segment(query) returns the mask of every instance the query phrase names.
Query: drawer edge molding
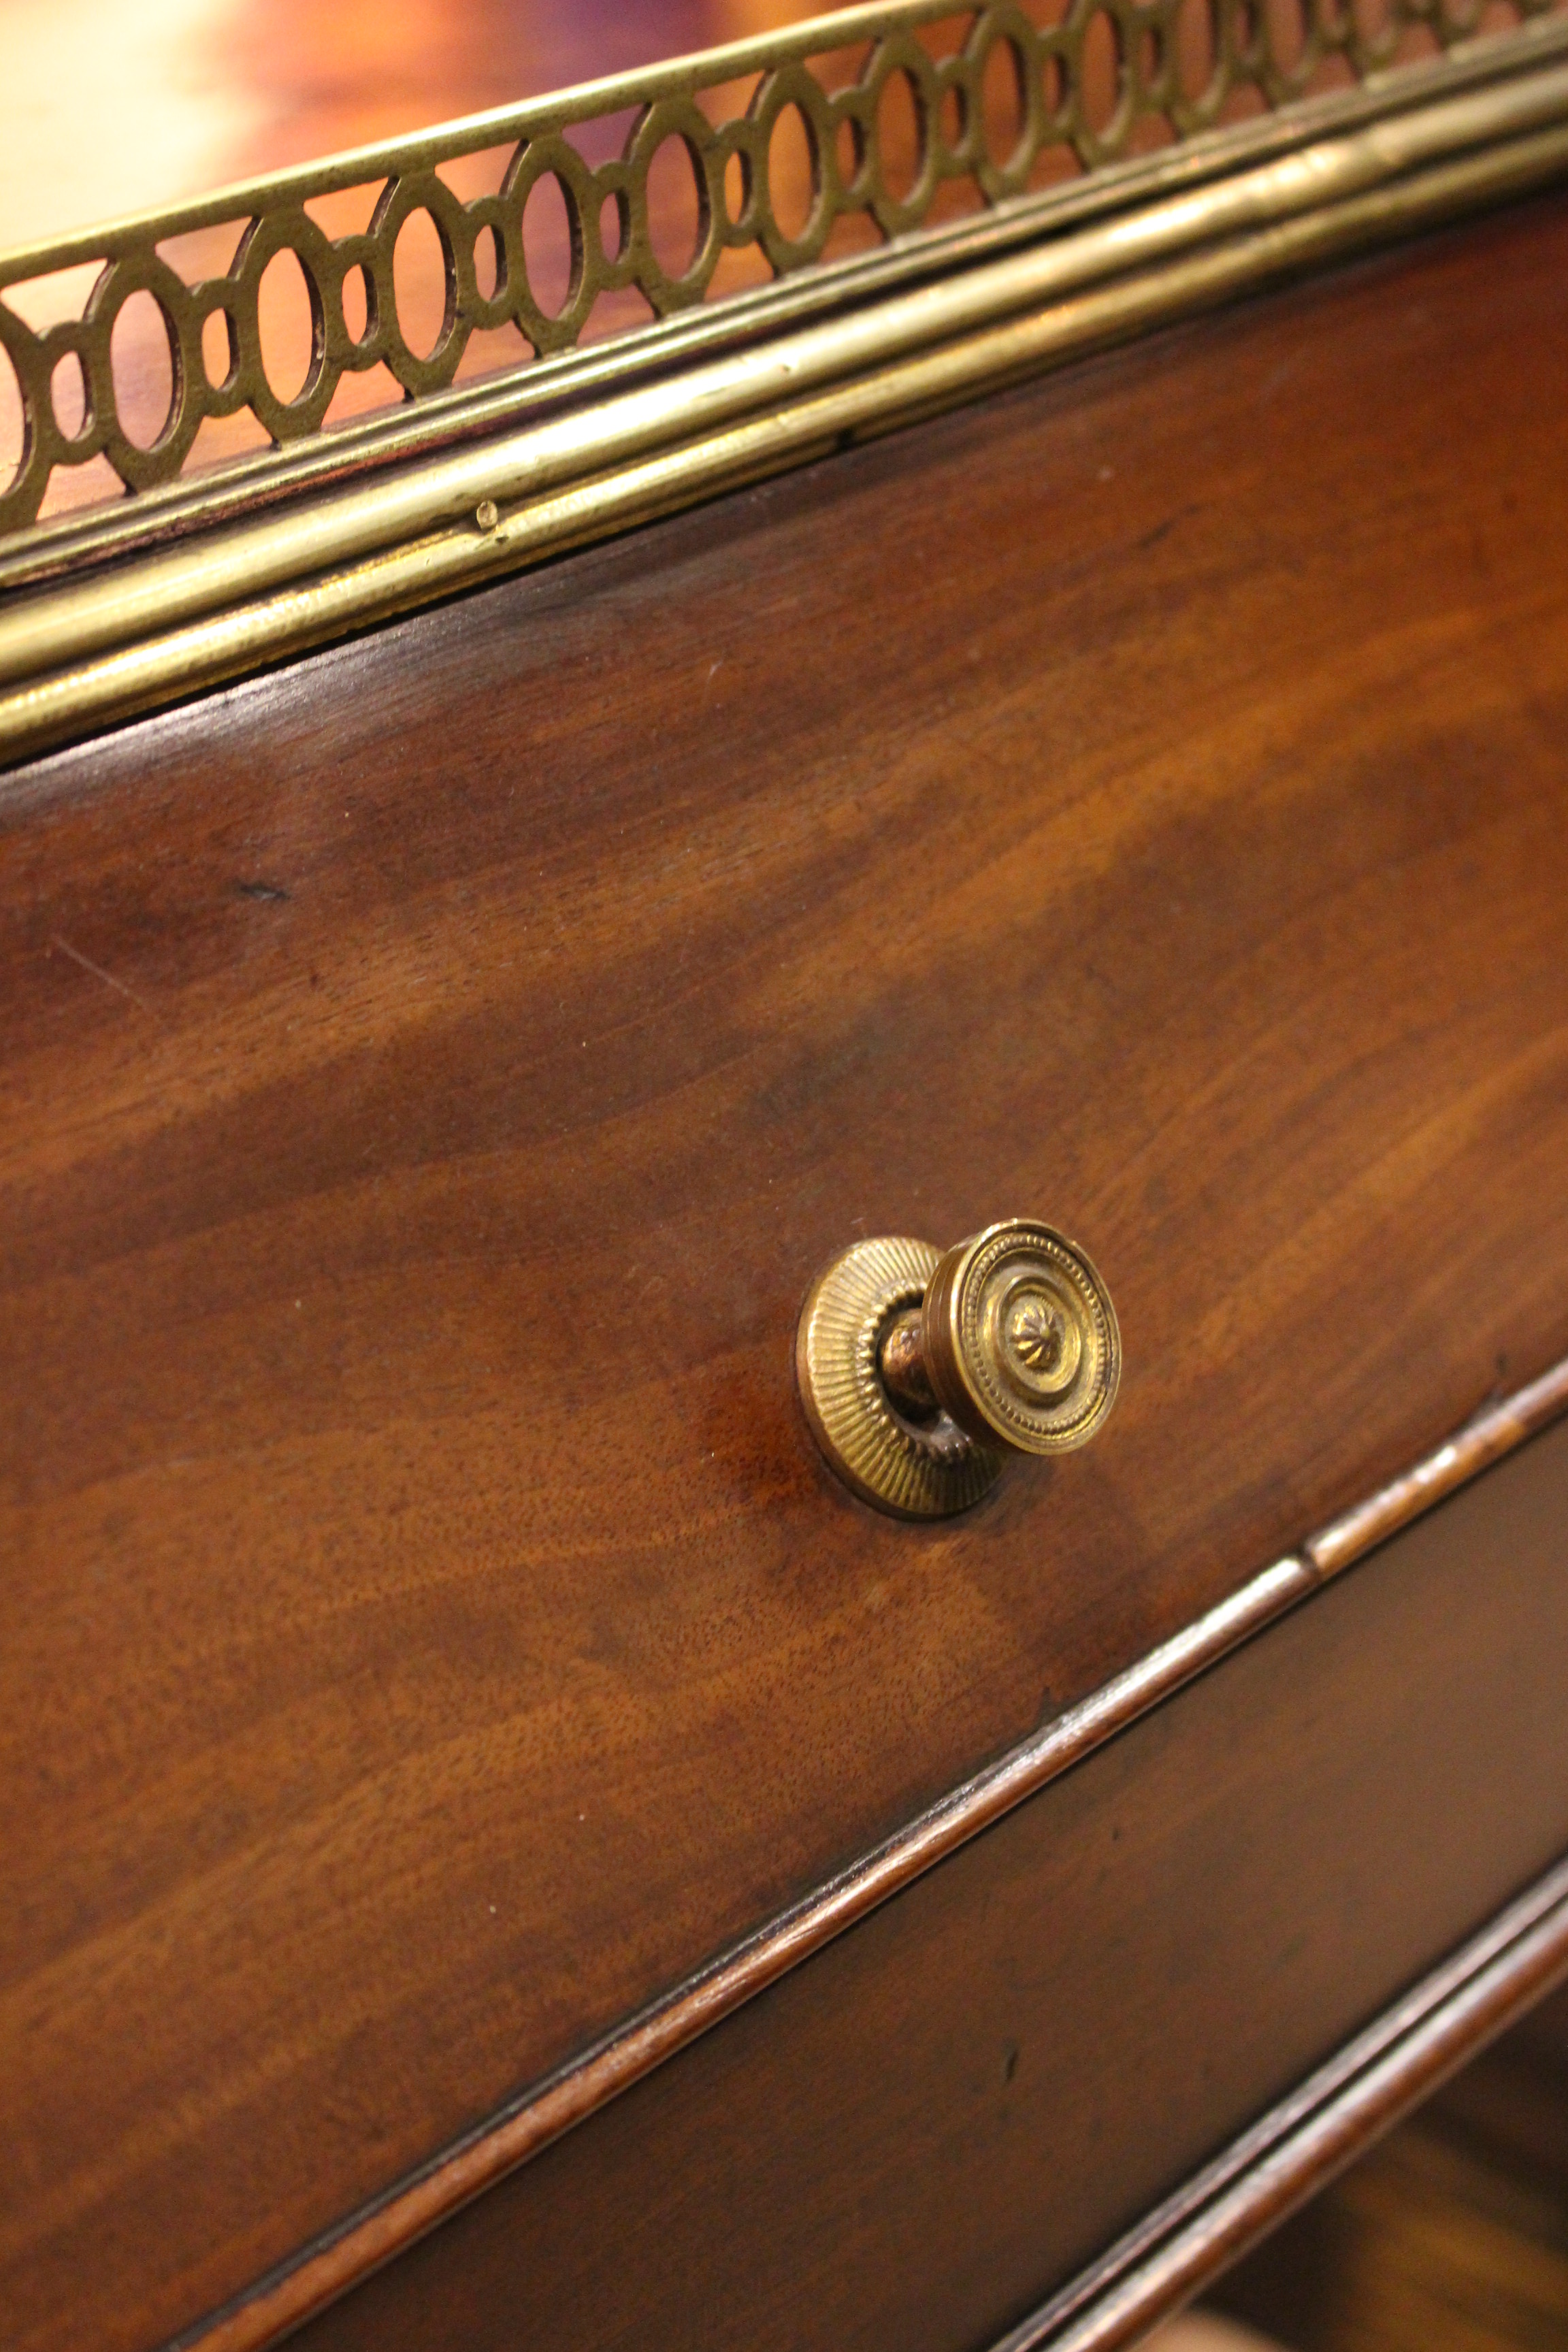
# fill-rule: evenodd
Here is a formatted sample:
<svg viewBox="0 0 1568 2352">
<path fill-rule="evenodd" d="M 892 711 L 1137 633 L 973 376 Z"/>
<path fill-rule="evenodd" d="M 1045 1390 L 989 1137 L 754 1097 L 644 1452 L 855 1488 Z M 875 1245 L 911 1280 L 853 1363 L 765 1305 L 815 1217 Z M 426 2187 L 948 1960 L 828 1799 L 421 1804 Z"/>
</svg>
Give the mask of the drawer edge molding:
<svg viewBox="0 0 1568 2352">
<path fill-rule="evenodd" d="M 1568 1974 L 1568 1858 L 1563 1859 L 1244 2132 L 1069 2284 L 993 2346 L 992 2352 L 1110 2352 L 1139 2339 L 1258 2242 Z"/>
<path fill-rule="evenodd" d="M 272 491 L 260 510 L 108 562 L 119 541 L 28 592 L 16 585 L 0 608 L 0 768 L 742 487 L 1353 254 L 1546 187 L 1568 173 L 1568 19 L 1557 16 L 1431 67 L 1377 78 L 1349 118 L 1315 103 L 1272 122 L 1295 131 L 1282 153 L 1215 138 L 1198 183 L 1154 181 L 1134 200 L 1067 227 L 1047 205 L 1007 251 L 932 244 L 926 282 L 907 285 L 908 249 L 856 281 L 856 298 L 805 324 L 768 332 L 760 309 L 716 352 L 639 378 L 634 356 L 604 397 L 564 404 L 527 425 L 310 498 Z M 0 588 L 26 571 L 22 558 L 0 551 Z"/>
<path fill-rule="evenodd" d="M 1568 1358 L 1521 1389 L 1487 1403 L 1431 1453 L 1255 1575 L 1226 1598 L 952 1790 L 876 1847 L 702 1967 L 247 2290 L 168 2339 L 163 2352 L 258 2352 L 300 2326 L 923 1874 L 1410 1523 L 1568 1412 Z M 1568 1964 L 1568 1860 L 1236 2142 L 1078 2281 L 995 2347 L 995 2351 L 1107 2352 L 1186 2296 L 1493 2032 Z"/>
</svg>

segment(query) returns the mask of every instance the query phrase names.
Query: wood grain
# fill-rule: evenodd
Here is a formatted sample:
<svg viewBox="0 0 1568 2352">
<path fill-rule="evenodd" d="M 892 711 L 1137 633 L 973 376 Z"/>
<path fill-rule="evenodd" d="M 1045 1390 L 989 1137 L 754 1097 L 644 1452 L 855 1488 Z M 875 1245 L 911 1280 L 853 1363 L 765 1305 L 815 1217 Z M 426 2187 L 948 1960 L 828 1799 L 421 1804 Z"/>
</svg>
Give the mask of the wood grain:
<svg viewBox="0 0 1568 2352">
<path fill-rule="evenodd" d="M 1185 2180 L 1568 1847 L 1568 1790 L 1560 1741 L 1568 1647 L 1568 1428 L 1535 1442 L 1279 1622 L 582 2126 L 300 2333 L 299 2352 L 720 2352 L 740 2341 L 766 2352 L 1110 2352 L 1300 2199 L 1509 2014 L 1507 1951 L 1488 1995 L 1480 1969 L 1322 2099 L 1310 2097 L 1225 2188 Z M 1140 2260 L 1102 2271 L 1081 2303 L 1065 2294 L 1048 2327 L 1030 2313 L 1165 2196 L 1175 2209 Z M 1568 1960 L 1560 1864 L 1548 1938 L 1510 1989 L 1516 2003 L 1544 1990 Z M 1481 2004 L 1444 2050 L 1442 2036 L 1473 1994 Z"/>
<path fill-rule="evenodd" d="M 0 1825 L 16 1894 L 0 1924 L 0 2095 L 16 2179 L 0 2233 L 15 2342 L 143 2347 L 220 2301 L 1409 1462 L 1482 1401 L 1568 1350 L 1568 1020 L 1564 508 L 1554 400 L 1568 350 L 1568 221 L 1543 205 L 1179 334 L 753 492 L 23 772 L 1 800 L 0 1456 Z M 814 1457 L 789 1382 L 794 1316 L 815 1267 L 858 1232 L 958 1235 L 1021 1211 L 1079 1234 L 1117 1299 L 1128 1372 L 1104 1442 L 945 1529 L 885 1524 L 849 1501 Z"/>
</svg>

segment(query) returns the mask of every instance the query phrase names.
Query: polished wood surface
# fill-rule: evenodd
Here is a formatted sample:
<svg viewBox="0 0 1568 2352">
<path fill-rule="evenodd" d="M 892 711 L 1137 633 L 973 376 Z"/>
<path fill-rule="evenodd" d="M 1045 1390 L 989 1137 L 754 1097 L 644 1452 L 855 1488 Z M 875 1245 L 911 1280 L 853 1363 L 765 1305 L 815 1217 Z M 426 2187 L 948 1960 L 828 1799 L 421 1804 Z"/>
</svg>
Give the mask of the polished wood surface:
<svg viewBox="0 0 1568 2352">
<path fill-rule="evenodd" d="M 217 2303 L 1412 1460 L 1482 1400 L 1568 1350 L 1568 1017 L 1564 524 L 1555 394 L 1568 354 L 1568 218 L 1543 205 L 1211 322 L 751 492 L 9 779 L 0 903 L 0 1380 L 4 1391 L 3 1833 L 16 1894 L 0 1930 L 4 2122 L 19 2186 L 0 2225 L 16 2342 L 142 2347 Z M 814 1454 L 790 1383 L 794 1318 L 814 1269 L 857 1233 L 908 1230 L 943 1243 L 1024 1206 L 1081 1235 L 1118 1300 L 1128 1370 L 1104 1440 L 949 1527 L 911 1530 L 852 1504 Z"/>
<path fill-rule="evenodd" d="M 1532 1444 L 1297 1611 L 587 2123 L 301 2333 L 300 2352 L 725 2352 L 737 2342 L 775 2352 L 983 2352 L 1568 1847 L 1568 1788 L 1560 1739 L 1568 1667 L 1568 1428 Z M 1110 2347 L 1133 2332 L 1105 2300 L 1029 2344 Z M 1248 2180 L 1258 2228 L 1308 2185 L 1260 2162 Z M 1386 2123 L 1431 2075 L 1389 2085 L 1373 2119 Z"/>
</svg>

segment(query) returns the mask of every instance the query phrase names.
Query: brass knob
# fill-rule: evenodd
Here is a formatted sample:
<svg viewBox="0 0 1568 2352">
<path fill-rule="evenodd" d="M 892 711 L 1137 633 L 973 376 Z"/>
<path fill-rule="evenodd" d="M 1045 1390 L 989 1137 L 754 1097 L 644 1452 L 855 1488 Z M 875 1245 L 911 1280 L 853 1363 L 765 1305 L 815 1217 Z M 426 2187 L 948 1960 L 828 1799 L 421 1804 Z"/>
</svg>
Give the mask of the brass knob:
<svg viewBox="0 0 1568 2352">
<path fill-rule="evenodd" d="M 889 1236 L 856 1244 L 837 1256 L 812 1284 L 797 1329 L 796 1371 L 806 1417 L 830 1465 L 865 1499 L 897 1515 L 942 1517 L 968 1507 L 994 1484 L 1008 1453 L 1051 1454 L 1080 1446 L 1100 1430 L 1114 1401 L 1121 1368 L 1120 1335 L 1108 1290 L 1085 1254 L 1054 1229 L 1032 1220 L 1013 1220 L 990 1226 L 943 1254 L 922 1242 Z"/>
</svg>

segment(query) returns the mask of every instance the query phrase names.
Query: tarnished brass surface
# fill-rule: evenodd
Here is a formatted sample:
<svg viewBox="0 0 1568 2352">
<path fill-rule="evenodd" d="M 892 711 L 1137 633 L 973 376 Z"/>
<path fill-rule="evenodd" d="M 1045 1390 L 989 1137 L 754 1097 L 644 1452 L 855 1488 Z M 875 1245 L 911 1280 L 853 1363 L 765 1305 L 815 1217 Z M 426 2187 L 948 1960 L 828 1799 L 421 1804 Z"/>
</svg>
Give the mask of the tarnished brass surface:
<svg viewBox="0 0 1568 2352">
<path fill-rule="evenodd" d="M 830 1465 L 863 1499 L 902 1517 L 942 1517 L 967 1508 L 993 1486 L 1007 1452 L 1041 1454 L 1070 1450 L 1094 1435 L 1111 1408 L 1120 1377 L 1121 1343 L 1108 1291 L 1084 1254 L 1052 1227 L 1016 1219 L 988 1228 L 942 1255 L 921 1241 L 884 1237 L 856 1244 L 830 1263 L 811 1287 L 796 1334 L 797 1377 L 806 1417 Z"/>
<path fill-rule="evenodd" d="M 897 1410 L 906 1418 L 921 1424 L 931 1420 L 941 1411 L 925 1360 L 922 1312 L 917 1306 L 901 1311 L 887 1328 L 879 1349 L 879 1367 L 883 1385 Z"/>
<path fill-rule="evenodd" d="M 1379 136 L 1364 152 L 1360 186 L 1417 161 L 1402 133 L 1380 169 L 1373 158 L 1391 123 L 1501 79 L 1538 79 L 1568 53 L 1568 0 L 1553 0 L 1552 11 L 1500 37 L 1495 27 L 1437 56 L 1357 83 L 1344 77 L 1274 111 L 1249 111 L 1204 134 L 1142 146 L 1119 161 L 1058 177 L 1056 151 L 1039 159 L 1045 184 L 988 208 L 966 210 L 960 188 L 920 231 L 842 256 L 830 246 L 817 264 L 601 337 L 598 315 L 580 344 L 489 372 L 460 373 L 447 389 L 378 406 L 356 397 L 350 415 L 331 414 L 321 431 L 206 464 L 199 439 L 184 472 L 130 499 L 64 499 L 61 511 L 0 536 L 0 593 L 127 554 L 373 472 L 384 473 L 482 436 L 493 438 L 648 378 L 689 371 L 706 354 L 740 349 L 872 302 L 881 313 L 890 295 L 1048 240 L 1079 247 L 1085 228 L 1111 228 L 1119 241 L 1130 215 L 1166 213 L 1169 198 L 1197 195 L 1206 209 L 1223 182 L 1376 126 Z M 0 417 L 12 393 L 0 355 Z M 1209 233 L 1227 233 L 1223 209 Z M 1437 152 L 1427 137 L 1419 157 Z"/>
<path fill-rule="evenodd" d="M 870 6 L 351 153 L 0 257 L 0 290 L 97 264 L 80 315 L 36 331 L 19 304 L 0 299 L 0 344 L 22 391 L 23 453 L 13 481 L 0 488 L 0 533 L 36 517 L 54 471 L 103 457 L 129 490 L 143 491 L 180 477 L 204 422 L 247 410 L 278 446 L 320 434 L 343 375 L 384 366 L 390 393 L 422 400 L 450 386 L 475 331 L 514 330 L 522 358 L 563 352 L 578 343 L 601 297 L 635 290 L 656 320 L 704 301 L 726 250 L 755 248 L 777 277 L 818 263 L 840 218 L 859 215 L 885 239 L 922 228 L 943 190 L 961 181 L 984 207 L 1021 196 L 1054 150 L 1059 172 L 1101 170 L 1163 139 L 1193 140 L 1226 120 L 1239 94 L 1261 110 L 1293 104 L 1337 79 L 1360 83 L 1397 61 L 1413 32 L 1446 50 L 1473 36 L 1482 15 L 1473 0 L 1390 0 L 1373 14 L 1325 0 L 1270 11 L 1234 0 L 1071 0 L 1054 23 L 1014 0 L 908 0 Z M 151 295 L 163 318 L 172 388 L 167 413 L 149 445 L 125 429 L 111 348 L 116 320 L 132 297 Z M 280 394 L 260 301 L 261 278 L 279 255 L 292 254 L 303 274 L 314 324 L 310 365 L 299 388 Z M 446 311 L 433 348 L 419 352 L 401 314 L 393 258 L 401 231 L 421 215 L 440 240 Z M 659 256 L 649 220 L 649 173 L 662 151 L 685 158 L 695 203 L 694 249 L 681 266 Z M 565 211 L 571 266 L 563 299 L 532 285 L 522 219 L 532 189 L 548 179 Z M 804 217 L 786 219 L 779 197 L 781 122 L 810 155 Z M 442 168 L 510 144 L 496 191 L 461 200 Z M 330 236 L 309 206 L 359 187 L 368 192 L 363 230 Z M 235 242 L 226 268 L 203 272 L 172 248 L 200 232 Z M 986 121 L 985 87 L 999 66 L 1016 93 L 1005 135 Z M 80 417 L 62 418 L 54 394 L 62 361 L 84 389 Z M 893 156 L 889 108 L 901 102 L 915 122 L 913 154 Z M 1515 0 L 1520 19 L 1548 14 L 1554 0 Z"/>
</svg>

